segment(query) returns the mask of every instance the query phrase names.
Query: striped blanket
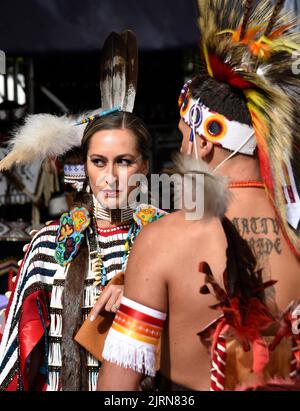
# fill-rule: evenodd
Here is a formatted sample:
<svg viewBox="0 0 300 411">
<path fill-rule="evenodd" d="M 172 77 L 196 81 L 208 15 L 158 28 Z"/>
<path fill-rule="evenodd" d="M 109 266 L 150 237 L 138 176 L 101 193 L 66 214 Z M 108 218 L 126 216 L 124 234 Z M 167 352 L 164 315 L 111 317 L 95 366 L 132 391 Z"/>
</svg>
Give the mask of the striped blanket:
<svg viewBox="0 0 300 411">
<path fill-rule="evenodd" d="M 15 284 L 15 289 L 11 295 L 7 309 L 8 314 L 0 348 L 0 391 L 11 391 L 33 389 L 38 391 L 51 389 L 58 390 L 59 386 L 57 379 L 51 378 L 58 367 L 51 371 L 52 362 L 59 363 L 56 351 L 51 350 L 61 337 L 61 333 L 51 342 L 52 333 L 51 329 L 57 328 L 57 321 L 53 321 L 53 315 L 58 315 L 56 305 L 61 307 L 61 301 L 57 301 L 53 311 L 51 304 L 51 294 L 61 297 L 63 288 L 64 268 L 58 265 L 54 258 L 56 246 L 56 238 L 59 224 L 55 222 L 42 228 L 34 237 L 20 267 Z M 98 243 L 104 255 L 103 261 L 107 274 L 108 281 L 123 267 L 123 257 L 125 249 L 125 242 L 129 227 L 125 225 L 117 228 L 98 230 Z M 147 224 L 163 217 L 166 213 L 152 206 L 145 205 L 137 208 L 133 216 L 137 228 L 135 235 Z M 92 297 L 95 290 L 91 285 L 94 280 L 93 273 L 87 273 L 83 303 L 83 311 L 87 310 L 84 319 L 93 305 Z M 28 381 L 28 367 L 32 365 L 30 356 L 39 343 L 39 350 L 44 347 L 42 351 L 43 358 L 39 359 L 39 367 L 33 384 Z M 99 365 L 87 352 L 88 358 L 87 364 L 89 368 L 89 389 L 93 391 L 96 387 Z"/>
<path fill-rule="evenodd" d="M 58 266 L 54 258 L 54 254 L 56 246 L 56 236 L 58 228 L 58 224 L 54 223 L 41 229 L 32 240 L 29 249 L 25 255 L 15 283 L 15 288 L 10 298 L 7 310 L 8 315 L 4 332 L 0 347 L 0 391 L 8 390 L 11 391 L 28 389 L 28 380 L 26 376 L 26 367 L 32 351 L 41 339 L 47 345 L 47 328 L 50 323 L 50 317 L 49 312 L 51 291 L 54 277 Z M 35 389 L 42 390 L 46 388 L 46 368 L 41 367 L 36 382 Z M 44 356 L 44 360 L 45 366 L 47 361 L 45 349 Z"/>
</svg>

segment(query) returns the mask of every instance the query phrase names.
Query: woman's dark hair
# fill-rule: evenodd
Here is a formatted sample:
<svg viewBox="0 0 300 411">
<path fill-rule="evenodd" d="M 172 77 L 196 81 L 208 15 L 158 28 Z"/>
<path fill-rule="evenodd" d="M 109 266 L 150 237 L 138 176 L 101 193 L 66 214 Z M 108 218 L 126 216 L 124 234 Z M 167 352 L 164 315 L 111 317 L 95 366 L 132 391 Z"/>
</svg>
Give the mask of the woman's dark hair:
<svg viewBox="0 0 300 411">
<path fill-rule="evenodd" d="M 251 117 L 247 107 L 245 97 L 242 91 L 227 84 L 210 77 L 206 74 L 200 74 L 195 77 L 190 84 L 189 89 L 193 98 L 196 99 L 200 98 L 201 102 L 206 106 L 212 110 L 227 117 L 231 121 L 235 121 L 252 126 Z"/>
<path fill-rule="evenodd" d="M 144 123 L 141 119 L 134 114 L 127 112 L 120 111 L 101 117 L 89 123 L 85 129 L 83 136 L 81 145 L 81 149 L 83 157 L 83 162 L 86 162 L 87 154 L 91 137 L 97 132 L 102 130 L 123 129 L 129 130 L 136 136 L 137 144 L 137 149 L 141 155 L 144 160 L 148 160 L 150 155 L 151 136 Z"/>
</svg>

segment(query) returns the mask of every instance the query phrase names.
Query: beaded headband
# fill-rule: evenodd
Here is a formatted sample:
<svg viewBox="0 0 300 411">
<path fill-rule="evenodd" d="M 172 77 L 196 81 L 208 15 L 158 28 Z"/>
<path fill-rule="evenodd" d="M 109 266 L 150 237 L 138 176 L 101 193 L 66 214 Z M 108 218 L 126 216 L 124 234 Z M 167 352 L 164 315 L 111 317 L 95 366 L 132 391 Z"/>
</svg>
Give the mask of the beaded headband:
<svg viewBox="0 0 300 411">
<path fill-rule="evenodd" d="M 178 103 L 180 108 L 180 115 L 184 122 L 191 128 L 190 145 L 195 141 L 194 132 L 202 138 L 211 142 L 214 144 L 232 151 L 237 151 L 244 154 L 253 155 L 256 148 L 256 142 L 254 129 L 245 124 L 235 121 L 231 121 L 225 116 L 211 110 L 202 103 L 200 99 L 196 100 L 190 94 L 188 88 L 190 81 L 185 84 L 181 92 Z"/>
<path fill-rule="evenodd" d="M 111 109 L 99 112 L 92 115 L 83 116 L 81 120 L 77 121 L 74 125 L 79 125 L 89 123 L 101 117 L 103 117 L 121 110 L 121 109 L 120 105 L 119 107 L 114 107 Z"/>
</svg>

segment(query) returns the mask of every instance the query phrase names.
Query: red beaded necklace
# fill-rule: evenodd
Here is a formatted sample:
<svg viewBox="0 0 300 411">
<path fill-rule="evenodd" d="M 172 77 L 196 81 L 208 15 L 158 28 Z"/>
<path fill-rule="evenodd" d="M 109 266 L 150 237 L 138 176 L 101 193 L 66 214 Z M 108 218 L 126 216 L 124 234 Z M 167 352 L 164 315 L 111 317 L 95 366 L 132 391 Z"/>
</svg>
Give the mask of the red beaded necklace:
<svg viewBox="0 0 300 411">
<path fill-rule="evenodd" d="M 228 186 L 230 188 L 265 188 L 265 184 L 263 182 L 255 181 L 256 180 L 252 181 L 251 180 L 249 181 L 241 181 L 229 183 Z"/>
</svg>

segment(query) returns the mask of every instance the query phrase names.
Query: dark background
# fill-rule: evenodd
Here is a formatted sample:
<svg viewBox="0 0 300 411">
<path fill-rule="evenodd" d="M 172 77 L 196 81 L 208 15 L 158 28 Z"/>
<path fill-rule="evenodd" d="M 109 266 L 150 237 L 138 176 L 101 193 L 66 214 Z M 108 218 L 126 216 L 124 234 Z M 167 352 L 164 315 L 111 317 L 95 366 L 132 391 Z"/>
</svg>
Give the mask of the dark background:
<svg viewBox="0 0 300 411">
<path fill-rule="evenodd" d="M 139 77 L 135 108 L 135 113 L 142 117 L 150 129 L 153 137 L 152 164 L 152 171 L 156 172 L 168 163 L 172 151 L 178 147 L 181 139 L 177 130 L 178 116 L 177 99 L 184 81 L 193 72 L 192 57 L 197 51 L 198 32 L 195 0 L 90 0 L 84 1 L 72 0 L 32 0 L 20 1 L 2 0 L 0 7 L 1 14 L 0 29 L 0 49 L 6 53 L 8 73 L 21 72 L 25 75 L 27 100 L 26 111 L 30 113 L 48 112 L 62 115 L 63 111 L 42 92 L 41 87 L 45 87 L 65 104 L 69 113 L 77 113 L 99 107 L 101 103 L 99 84 L 101 50 L 104 40 L 111 31 L 134 30 L 137 36 L 139 47 Z M 15 119 L 11 117 L 8 122 L 0 124 L 3 141 Z"/>
</svg>

